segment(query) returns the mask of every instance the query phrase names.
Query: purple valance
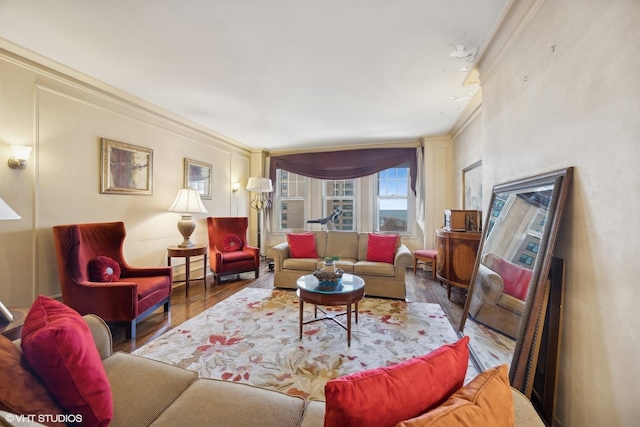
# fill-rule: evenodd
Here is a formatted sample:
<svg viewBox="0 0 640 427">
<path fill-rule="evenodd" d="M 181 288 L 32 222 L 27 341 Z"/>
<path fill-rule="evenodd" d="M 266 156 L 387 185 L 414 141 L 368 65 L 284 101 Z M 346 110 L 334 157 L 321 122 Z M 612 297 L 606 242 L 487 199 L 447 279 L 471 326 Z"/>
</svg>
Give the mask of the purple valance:
<svg viewBox="0 0 640 427">
<path fill-rule="evenodd" d="M 410 167 L 411 190 L 416 194 L 417 161 L 416 148 L 385 148 L 383 149 L 365 149 L 283 155 L 271 157 L 270 164 L 270 177 L 275 185 L 276 179 L 276 170 L 281 169 L 304 176 L 319 179 L 336 180 L 357 178 L 370 175 L 394 167 Z"/>
</svg>

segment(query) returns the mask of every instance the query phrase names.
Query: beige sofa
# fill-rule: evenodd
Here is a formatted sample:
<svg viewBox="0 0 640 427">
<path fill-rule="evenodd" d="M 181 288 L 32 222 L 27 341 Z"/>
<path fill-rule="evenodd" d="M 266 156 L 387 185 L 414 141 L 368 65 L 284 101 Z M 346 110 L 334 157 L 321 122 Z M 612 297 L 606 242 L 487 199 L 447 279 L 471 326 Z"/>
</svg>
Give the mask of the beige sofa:
<svg viewBox="0 0 640 427">
<path fill-rule="evenodd" d="M 274 260 L 274 287 L 296 289 L 296 282 L 299 277 L 313 272 L 322 265 L 323 257 L 340 254 L 341 258 L 336 264 L 337 267 L 343 269 L 345 273 L 355 274 L 365 280 L 365 295 L 370 296 L 404 299 L 406 295 L 405 282 L 405 273 L 408 266 L 412 265 L 413 259 L 411 252 L 404 244 L 398 244 L 393 264 L 381 262 L 367 262 L 367 250 L 369 233 L 344 231 L 314 231 L 316 247 L 319 258 L 290 258 L 289 243 L 285 242 L 274 246 L 271 250 L 270 255 Z"/>
<path fill-rule="evenodd" d="M 112 390 L 114 409 L 114 416 L 110 427 L 165 426 L 247 426 L 284 427 L 288 426 L 323 427 L 325 403 L 320 401 L 306 401 L 302 398 L 243 384 L 218 380 L 199 378 L 196 372 L 122 352 L 112 353 L 111 333 L 105 323 L 98 316 L 86 315 L 85 319 L 89 326 L 102 359 Z M 530 402 L 519 392 L 513 390 L 516 426 L 537 427 L 544 426 Z M 0 426 L 40 426 L 36 423 L 18 423 L 15 416 L 0 410 Z"/>
<path fill-rule="evenodd" d="M 515 339 L 518 333 L 526 302 L 504 292 L 504 279 L 492 269 L 496 255 L 488 253 L 483 256 L 482 262 L 479 266 L 476 283 L 470 304 L 469 315 L 475 320 Z"/>
</svg>

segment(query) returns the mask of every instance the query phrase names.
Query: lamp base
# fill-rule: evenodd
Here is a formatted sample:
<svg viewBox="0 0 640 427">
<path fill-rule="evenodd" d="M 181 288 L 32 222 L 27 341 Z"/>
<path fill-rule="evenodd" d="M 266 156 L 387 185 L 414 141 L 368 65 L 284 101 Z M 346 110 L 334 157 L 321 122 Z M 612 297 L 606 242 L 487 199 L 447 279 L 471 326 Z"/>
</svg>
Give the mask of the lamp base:
<svg viewBox="0 0 640 427">
<path fill-rule="evenodd" d="M 181 248 L 190 248 L 196 245 L 190 241 L 190 237 L 196 227 L 196 225 L 192 218 L 192 214 L 182 214 L 182 218 L 177 224 L 178 229 L 183 237 L 183 242 L 177 246 Z"/>
</svg>

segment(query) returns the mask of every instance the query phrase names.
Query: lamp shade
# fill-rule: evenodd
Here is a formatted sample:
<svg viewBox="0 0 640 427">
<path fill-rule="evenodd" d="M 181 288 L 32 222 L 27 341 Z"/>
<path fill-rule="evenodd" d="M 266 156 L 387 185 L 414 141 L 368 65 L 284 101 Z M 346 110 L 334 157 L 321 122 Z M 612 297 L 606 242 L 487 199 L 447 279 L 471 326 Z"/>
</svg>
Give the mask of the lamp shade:
<svg viewBox="0 0 640 427">
<path fill-rule="evenodd" d="M 184 189 L 180 189 L 174 201 L 168 211 L 184 213 L 208 213 L 208 212 L 202 202 L 199 194 L 197 190 L 189 188 Z"/>
<path fill-rule="evenodd" d="M 260 193 L 265 193 L 272 192 L 273 188 L 271 179 L 267 178 L 255 177 L 250 177 L 247 184 L 246 189 L 253 192 Z"/>
<path fill-rule="evenodd" d="M 31 151 L 32 151 L 32 147 L 29 146 L 11 145 L 11 148 L 14 154 L 14 157 L 19 160 L 23 160 L 25 161 L 29 159 Z"/>
<path fill-rule="evenodd" d="M 3 200 L 0 196 L 0 220 L 14 220 L 21 219 L 21 217 Z"/>
</svg>

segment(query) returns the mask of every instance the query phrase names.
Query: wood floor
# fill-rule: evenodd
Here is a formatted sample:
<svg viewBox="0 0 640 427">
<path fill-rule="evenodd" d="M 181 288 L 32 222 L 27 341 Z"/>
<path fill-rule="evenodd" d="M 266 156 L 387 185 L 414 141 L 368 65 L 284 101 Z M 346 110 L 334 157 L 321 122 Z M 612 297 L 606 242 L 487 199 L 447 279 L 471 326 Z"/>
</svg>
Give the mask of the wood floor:
<svg viewBox="0 0 640 427">
<path fill-rule="evenodd" d="M 254 273 L 244 273 L 238 276 L 223 277 L 223 283 L 214 287 L 210 282 L 205 292 L 202 280 L 195 280 L 191 281 L 188 298 L 186 298 L 184 286 L 179 286 L 174 289 L 172 296 L 172 306 L 169 313 L 164 313 L 161 308 L 156 312 L 139 323 L 137 327 L 137 338 L 133 340 L 126 340 L 124 327 L 112 327 L 114 351 L 130 352 L 153 340 L 166 332 L 246 287 L 263 288 L 271 289 L 273 285 L 273 273 L 269 271 L 265 262 L 261 269 L 259 279 L 254 279 Z M 408 269 L 406 275 L 407 302 L 424 302 L 440 304 L 451 322 L 456 328 L 459 323 L 465 296 L 458 288 L 452 288 L 451 301 L 447 300 L 447 289 L 438 282 L 431 280 L 431 272 L 419 269 L 415 275 L 412 269 Z"/>
</svg>

